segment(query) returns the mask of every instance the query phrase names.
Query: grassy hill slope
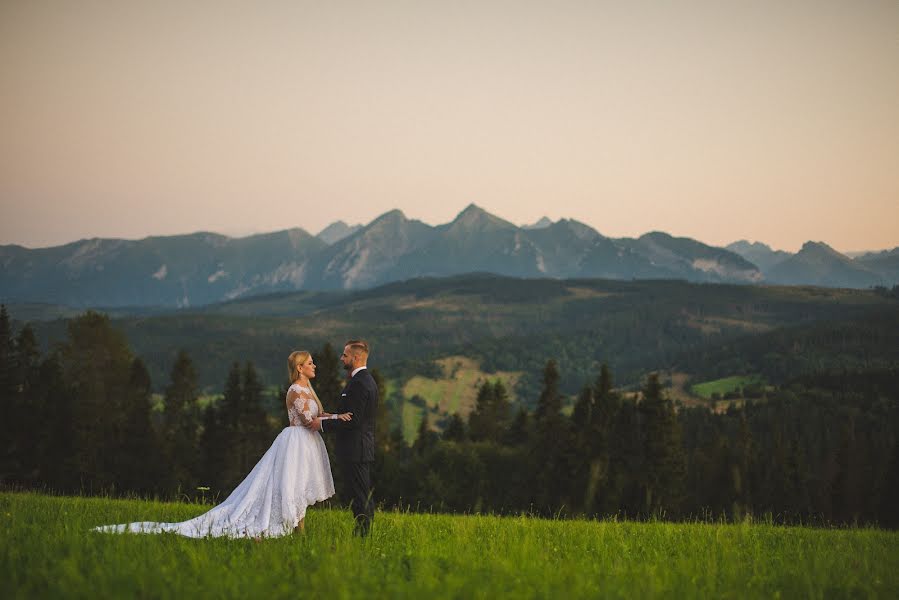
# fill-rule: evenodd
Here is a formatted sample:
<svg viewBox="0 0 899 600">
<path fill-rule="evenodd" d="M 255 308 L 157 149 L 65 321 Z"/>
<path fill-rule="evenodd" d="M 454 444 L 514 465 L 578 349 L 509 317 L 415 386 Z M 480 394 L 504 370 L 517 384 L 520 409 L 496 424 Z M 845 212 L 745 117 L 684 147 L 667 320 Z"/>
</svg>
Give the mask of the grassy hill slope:
<svg viewBox="0 0 899 600">
<path fill-rule="evenodd" d="M 309 512 L 306 535 L 264 540 L 190 539 L 169 535 L 115 535 L 90 532 L 94 525 L 138 520 L 184 520 L 205 511 L 208 506 L 0 492 L 0 597 L 97 597 L 110 598 L 159 597 L 275 598 L 280 597 L 469 597 L 473 598 L 624 597 L 895 597 L 899 589 L 899 534 L 869 529 L 827 530 L 751 524 L 686 524 L 541 520 L 527 517 L 511 518 L 378 512 L 371 537 L 364 541 L 351 537 L 352 520 L 348 511 L 314 508 Z"/>
</svg>

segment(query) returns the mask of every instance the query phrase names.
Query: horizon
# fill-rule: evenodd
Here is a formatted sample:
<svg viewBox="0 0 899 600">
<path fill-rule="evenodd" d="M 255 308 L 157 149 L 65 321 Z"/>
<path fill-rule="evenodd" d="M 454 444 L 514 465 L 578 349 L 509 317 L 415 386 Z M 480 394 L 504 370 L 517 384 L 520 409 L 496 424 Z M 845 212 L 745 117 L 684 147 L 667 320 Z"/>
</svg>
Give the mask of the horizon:
<svg viewBox="0 0 899 600">
<path fill-rule="evenodd" d="M 805 241 L 819 240 L 848 253 L 899 245 L 899 37 L 899 3 L 877 0 L 859 5 L 830 0 L 784 4 L 768 0 L 743 6 L 700 1 L 688 7 L 610 2 L 554 4 L 489 2 L 454 6 L 436 2 L 364 4 L 343 0 L 316 7 L 275 0 L 246 5 L 199 0 L 191 4 L 136 2 L 120 5 L 10 0 L 0 5 L 0 129 L 0 242 L 37 249 L 92 238 L 138 239 L 205 231 L 238 237 L 298 226 L 311 233 L 337 220 L 365 224 L 392 208 L 430 225 L 452 221 L 455 208 L 472 202 L 518 225 L 573 217 L 612 239 L 660 231 L 721 247 L 743 238 L 795 253 Z"/>
<path fill-rule="evenodd" d="M 389 212 L 399 211 L 408 219 L 422 222 L 431 227 L 436 227 L 450 223 L 470 206 L 474 206 L 493 216 L 509 222 L 519 228 L 524 228 L 535 224 L 544 218 L 554 223 L 564 220 L 577 221 L 590 227 L 605 237 L 612 239 L 637 238 L 648 233 L 659 232 L 678 238 L 691 237 L 659 229 L 651 229 L 634 236 L 609 236 L 589 223 L 575 217 L 562 217 L 554 219 L 544 216 L 529 223 L 517 223 L 471 202 L 451 219 L 440 223 L 431 223 L 411 217 L 402 209 L 390 209 L 376 216 L 366 223 L 354 223 L 339 218 L 327 224 L 316 231 L 311 231 L 299 225 L 269 230 L 230 233 L 202 229 L 165 234 L 151 234 L 138 237 L 111 236 L 107 237 L 91 236 L 66 241 L 48 246 L 26 246 L 22 244 L 0 244 L 21 246 L 29 250 L 38 250 L 98 239 L 118 240 L 135 242 L 153 238 L 187 236 L 201 234 L 219 235 L 231 239 L 239 239 L 295 229 L 299 229 L 317 238 L 325 229 L 337 223 L 342 223 L 349 227 L 365 227 Z M 760 243 L 766 245 L 773 251 L 782 251 L 795 254 L 807 243 L 817 243 L 824 244 L 845 255 L 850 256 L 894 250 L 899 244 L 887 247 L 845 250 L 837 247 L 824 240 L 805 240 L 794 250 L 779 248 L 763 240 L 737 239 L 719 246 L 709 243 L 702 239 L 690 238 L 707 245 L 726 249 L 727 245 L 740 242 L 752 244 Z"/>
</svg>

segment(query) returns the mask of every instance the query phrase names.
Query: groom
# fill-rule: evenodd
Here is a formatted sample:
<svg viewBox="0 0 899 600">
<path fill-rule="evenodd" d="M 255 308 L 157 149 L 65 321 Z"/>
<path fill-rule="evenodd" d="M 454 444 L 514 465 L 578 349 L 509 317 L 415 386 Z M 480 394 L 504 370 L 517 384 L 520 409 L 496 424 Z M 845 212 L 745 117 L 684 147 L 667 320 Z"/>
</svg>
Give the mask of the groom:
<svg viewBox="0 0 899 600">
<path fill-rule="evenodd" d="M 355 519 L 354 535 L 367 536 L 374 516 L 374 504 L 372 498 L 370 472 L 374 457 L 375 440 L 374 435 L 375 421 L 379 397 L 376 383 L 366 366 L 369 350 L 368 344 L 361 340 L 351 340 L 345 345 L 341 360 L 350 378 L 340 397 L 337 409 L 337 413 L 352 412 L 352 421 L 316 418 L 307 426 L 313 430 L 336 434 L 336 453 L 345 484 L 345 498 L 350 500 Z"/>
</svg>

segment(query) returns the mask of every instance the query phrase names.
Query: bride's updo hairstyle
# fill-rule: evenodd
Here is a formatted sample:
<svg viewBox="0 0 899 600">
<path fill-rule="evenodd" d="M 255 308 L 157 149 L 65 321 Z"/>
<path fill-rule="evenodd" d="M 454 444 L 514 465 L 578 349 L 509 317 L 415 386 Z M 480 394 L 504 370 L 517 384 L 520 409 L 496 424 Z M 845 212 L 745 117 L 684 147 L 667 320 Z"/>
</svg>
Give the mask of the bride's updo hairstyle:
<svg viewBox="0 0 899 600">
<path fill-rule="evenodd" d="M 302 350 L 304 351 L 292 351 L 288 357 L 288 371 L 289 379 L 291 384 L 295 383 L 300 378 L 299 370 L 299 366 L 305 363 L 310 358 L 311 354 L 309 351 Z M 322 404 L 310 382 L 309 387 L 316 402 L 320 413 L 324 412 Z"/>
</svg>

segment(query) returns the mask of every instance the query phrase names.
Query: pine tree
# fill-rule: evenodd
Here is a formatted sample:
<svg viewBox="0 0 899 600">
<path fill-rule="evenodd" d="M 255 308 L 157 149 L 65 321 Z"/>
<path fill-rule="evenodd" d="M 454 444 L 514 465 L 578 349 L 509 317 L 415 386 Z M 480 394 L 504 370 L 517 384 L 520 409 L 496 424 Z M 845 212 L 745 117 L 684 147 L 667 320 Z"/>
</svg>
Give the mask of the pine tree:
<svg viewBox="0 0 899 600">
<path fill-rule="evenodd" d="M 316 376 L 314 382 L 314 388 L 323 405 L 326 412 L 336 413 L 339 398 L 345 383 L 342 376 L 343 370 L 338 356 L 330 343 L 325 343 L 318 355 L 314 357 L 316 368 Z M 374 370 L 371 371 L 374 377 Z M 332 436 L 325 436 L 326 439 Z"/>
<path fill-rule="evenodd" d="M 570 421 L 561 415 L 562 400 L 559 390 L 559 374 L 555 360 L 548 360 L 543 373 L 543 388 L 538 399 L 534 443 L 528 451 L 535 468 L 537 506 L 546 514 L 556 513 L 566 507 L 571 510 L 573 497 L 582 498 L 583 490 L 576 489 L 577 484 L 571 480 L 576 443 Z"/>
<path fill-rule="evenodd" d="M 197 433 L 198 427 L 197 401 L 198 397 L 197 375 L 192 361 L 185 351 L 181 349 L 177 356 L 171 372 L 170 383 L 166 389 L 164 400 L 164 427 L 165 437 L 164 444 L 166 448 L 170 474 L 169 491 L 179 490 L 183 493 L 193 494 L 195 483 L 195 477 L 198 465 L 196 459 L 198 443 Z"/>
<path fill-rule="evenodd" d="M 546 364 L 543 371 L 543 388 L 536 407 L 535 418 L 538 422 L 550 418 L 560 417 L 562 404 L 561 396 L 559 392 L 559 385 L 560 377 L 556 360 L 550 359 Z"/>
<path fill-rule="evenodd" d="M 159 466 L 164 459 L 151 419 L 151 403 L 152 385 L 148 370 L 140 358 L 135 358 L 132 363 L 129 384 L 130 389 L 126 399 L 124 424 L 121 437 L 117 479 L 124 490 L 147 494 L 153 491 L 159 483 Z"/>
<path fill-rule="evenodd" d="M 746 409 L 744 406 L 739 415 L 739 431 L 736 441 L 735 455 L 736 459 L 733 471 L 733 483 L 735 502 L 733 509 L 734 516 L 738 518 L 743 514 L 751 510 L 752 505 L 751 480 L 753 455 L 755 450 Z"/>
<path fill-rule="evenodd" d="M 11 400 L 12 395 L 15 390 L 14 379 L 15 364 L 14 363 L 14 357 L 13 334 L 9 316 L 5 305 L 0 305 L 0 402 L 5 408 Z"/>
<path fill-rule="evenodd" d="M 430 428 L 428 411 L 423 411 L 422 418 L 417 432 L 417 436 L 412 446 L 413 452 L 419 456 L 424 455 L 430 449 L 434 447 L 437 442 L 438 438 L 437 434 Z"/>
<path fill-rule="evenodd" d="M 61 351 L 61 361 L 64 379 L 73 399 L 71 426 L 73 430 L 76 476 L 85 490 L 89 492 L 108 490 L 116 484 L 116 469 L 119 435 L 124 419 L 123 400 L 129 393 L 129 381 L 133 357 L 123 334 L 113 329 L 107 316 L 90 311 L 68 323 L 68 338 Z"/>
<path fill-rule="evenodd" d="M 575 494 L 572 498 L 573 508 L 581 508 L 586 512 L 591 510 L 596 484 L 592 466 L 596 458 L 592 455 L 593 435 L 592 413 L 594 406 L 593 389 L 589 386 L 585 386 L 579 394 L 574 406 L 571 418 L 571 426 L 573 435 L 572 471 L 571 476 L 573 490 L 584 490 L 582 495 Z"/>
<path fill-rule="evenodd" d="M 394 450 L 390 433 L 390 418 L 387 401 L 385 380 L 378 369 L 371 369 L 371 374 L 377 386 L 379 398 L 375 420 L 375 438 L 376 448 L 381 452 L 390 452 Z"/>
<path fill-rule="evenodd" d="M 16 428 L 13 435 L 17 466 L 20 472 L 19 480 L 36 485 L 40 469 L 41 442 L 46 438 L 41 430 L 46 420 L 45 407 L 40 394 L 40 354 L 37 340 L 31 325 L 25 325 L 18 334 L 15 344 L 14 409 Z"/>
<path fill-rule="evenodd" d="M 518 410 L 504 435 L 504 444 L 510 446 L 528 446 L 530 443 L 530 422 L 528 412 L 523 406 L 519 406 Z"/>
<path fill-rule="evenodd" d="M 232 489 L 239 481 L 241 476 L 238 440 L 240 433 L 241 406 L 243 397 L 243 390 L 239 363 L 235 362 L 230 367 L 226 380 L 223 396 L 214 413 L 207 413 L 206 426 L 213 426 L 207 440 L 207 461 L 210 471 L 205 477 L 218 492 Z"/>
<path fill-rule="evenodd" d="M 590 427 L 593 419 L 592 416 L 594 405 L 594 397 L 592 388 L 589 386 L 585 386 L 578 395 L 573 408 L 571 418 L 576 431 L 580 434 L 586 434 Z"/>
<path fill-rule="evenodd" d="M 17 478 L 17 448 L 16 433 L 19 426 L 17 422 L 20 418 L 16 400 L 16 388 L 14 378 L 15 362 L 12 332 L 10 321 L 5 305 L 0 305 L 0 409 L 4 413 L 4 418 L 0 420 L 0 473 L 0 481 L 5 481 Z"/>
<path fill-rule="evenodd" d="M 484 381 L 480 387 L 477 394 L 475 407 L 469 416 L 468 423 L 471 439 L 477 441 L 496 439 L 500 430 L 499 425 L 494 421 L 493 416 L 495 411 L 494 407 L 496 400 L 495 387 L 488 381 Z"/>
<path fill-rule="evenodd" d="M 639 406 L 645 432 L 644 441 L 644 452 L 646 459 L 646 469 L 643 483 L 644 495 L 643 508 L 647 515 L 663 511 L 670 516 L 678 516 L 682 500 L 686 466 L 685 456 L 681 442 L 680 427 L 671 402 L 663 394 L 661 385 L 657 374 L 653 373 L 648 378 L 642 392 L 642 400 Z"/>
<path fill-rule="evenodd" d="M 442 438 L 448 441 L 463 442 L 466 438 L 466 432 L 465 423 L 458 413 L 453 413 L 450 417 L 446 426 L 443 432 Z"/>
<path fill-rule="evenodd" d="M 73 426 L 77 401 L 66 381 L 59 352 L 53 352 L 41 362 L 39 373 L 40 386 L 36 394 L 39 414 L 44 418 L 36 436 L 40 480 L 51 489 L 60 492 L 68 492 L 79 491 L 80 475 L 78 468 L 76 450 L 76 438 Z"/>
<path fill-rule="evenodd" d="M 248 473 L 271 443 L 271 433 L 262 400 L 263 392 L 263 386 L 252 362 L 247 362 L 243 372 L 242 391 L 237 443 L 238 453 L 237 469 L 239 473 Z"/>
<path fill-rule="evenodd" d="M 585 496 L 585 511 L 589 514 L 601 507 L 605 496 L 610 496 L 608 504 L 614 504 L 615 500 L 611 498 L 613 490 L 609 488 L 611 473 L 611 458 L 615 423 L 622 405 L 620 396 L 613 391 L 613 380 L 611 372 L 607 364 L 603 363 L 600 368 L 600 372 L 593 387 L 593 406 L 590 415 L 591 426 L 589 440 L 585 451 L 590 458 L 587 478 L 587 488 Z"/>
<path fill-rule="evenodd" d="M 203 412 L 202 423 L 203 427 L 200 439 L 200 444 L 203 460 L 197 479 L 198 487 L 209 487 L 212 491 L 211 496 L 216 497 L 224 488 L 225 473 L 230 453 L 230 446 L 225 435 L 222 419 L 222 411 L 220 403 L 210 403 Z"/>
<path fill-rule="evenodd" d="M 497 425 L 494 440 L 498 441 L 510 424 L 511 413 L 511 405 L 508 392 L 501 379 L 497 379 L 494 383 L 493 404 L 491 417 Z"/>
</svg>

